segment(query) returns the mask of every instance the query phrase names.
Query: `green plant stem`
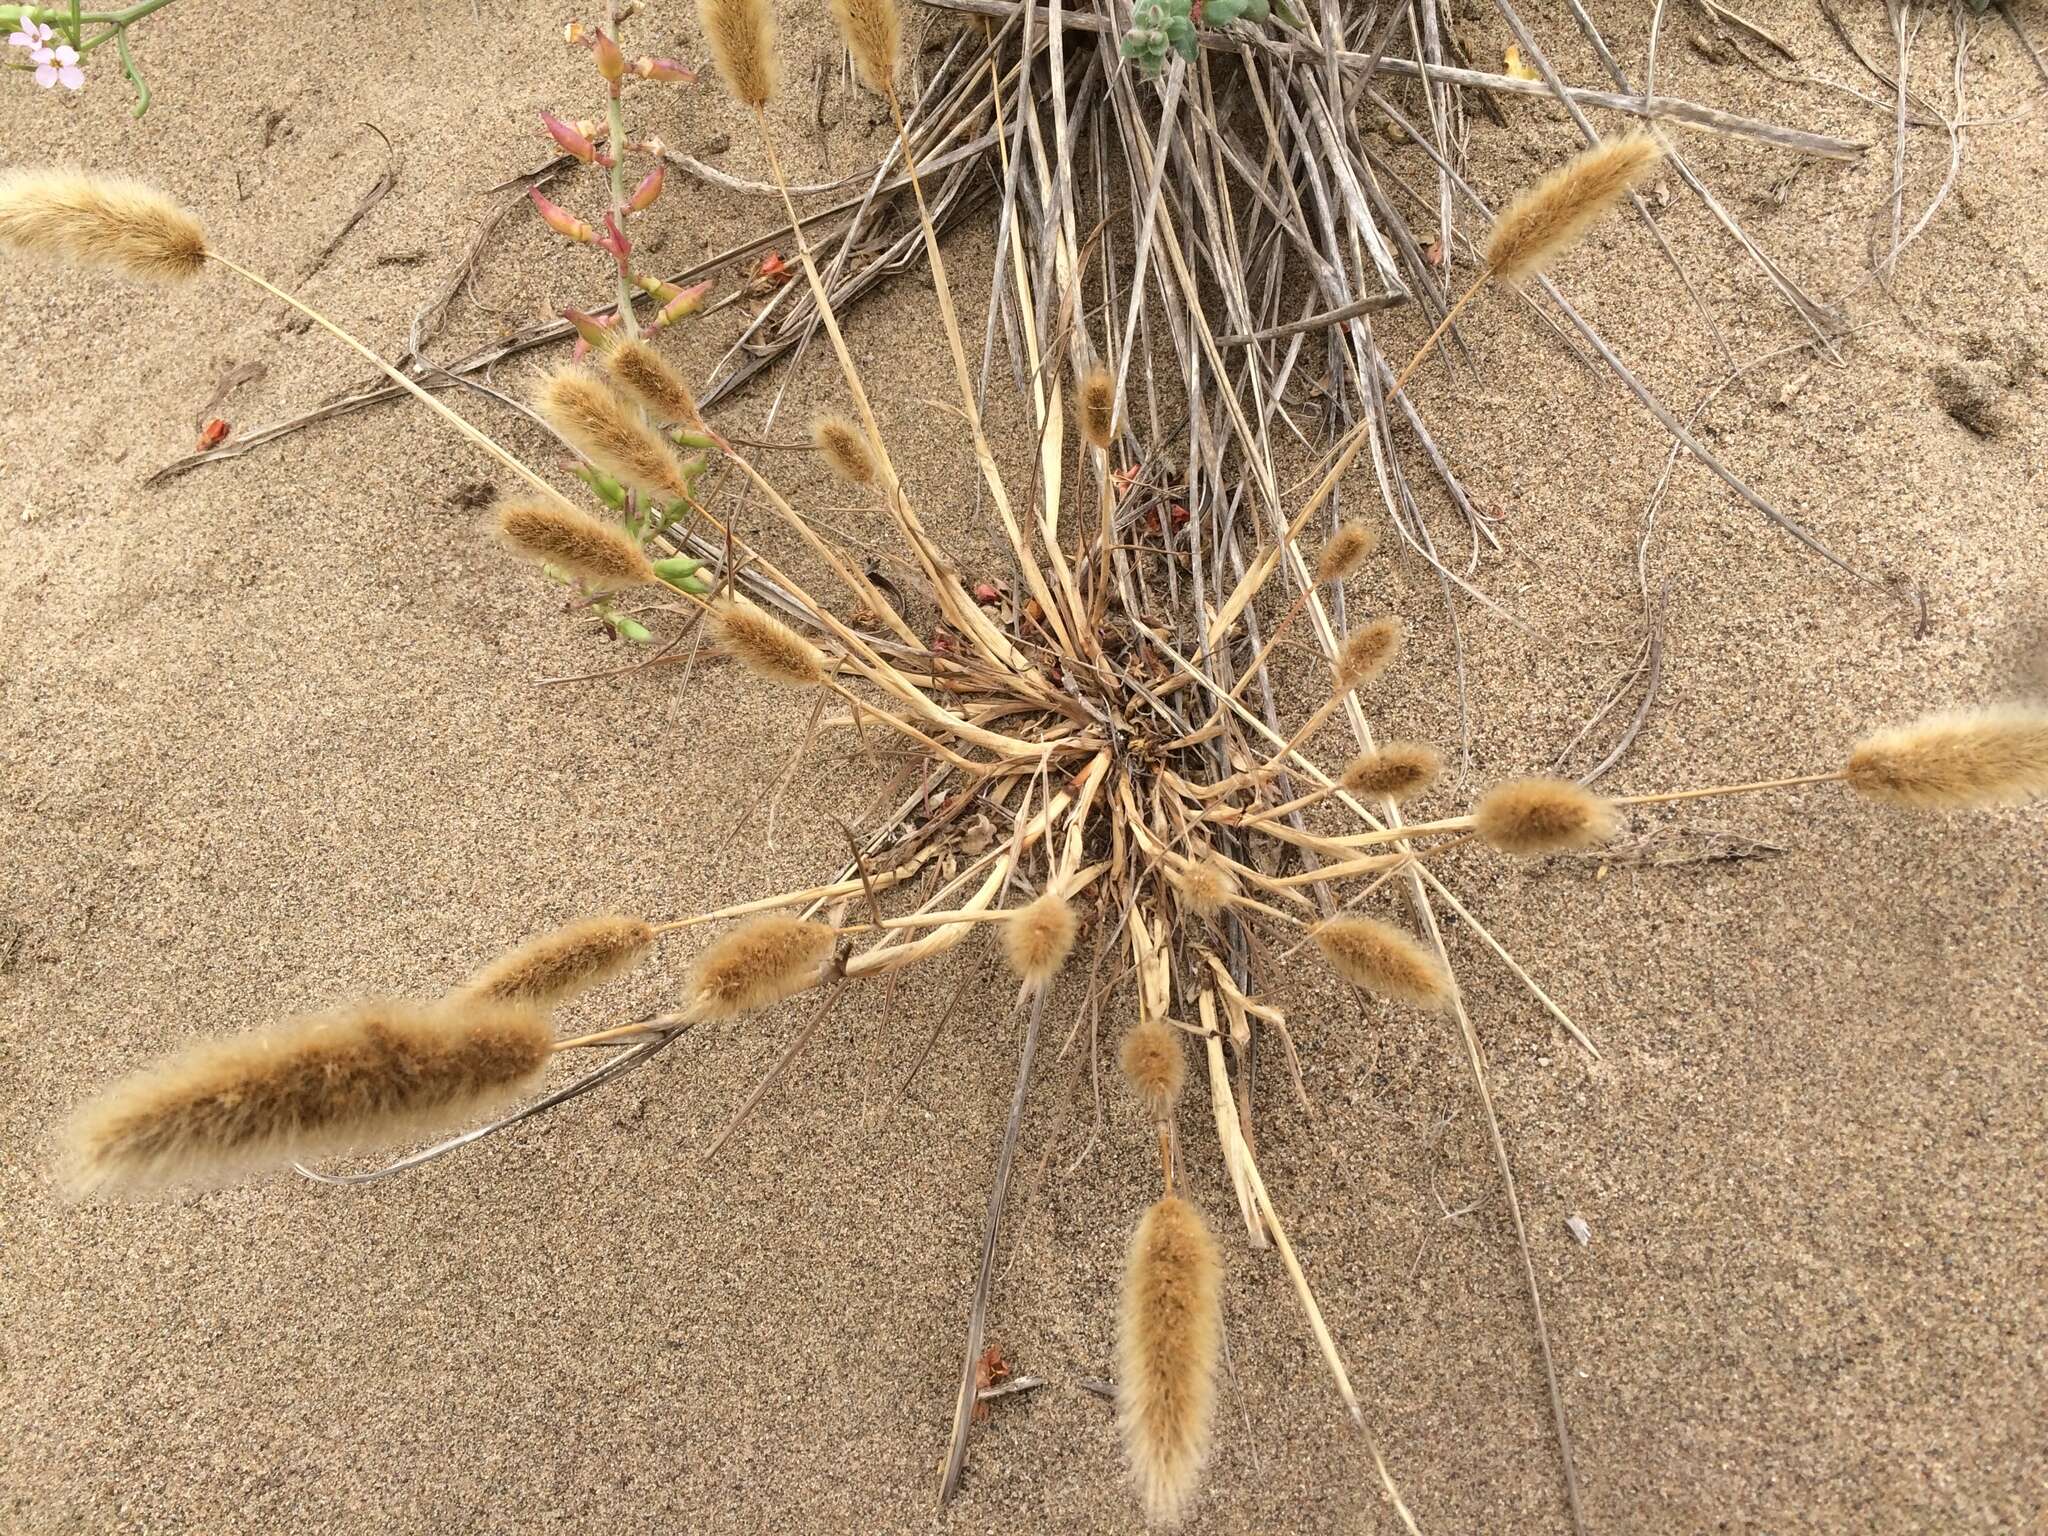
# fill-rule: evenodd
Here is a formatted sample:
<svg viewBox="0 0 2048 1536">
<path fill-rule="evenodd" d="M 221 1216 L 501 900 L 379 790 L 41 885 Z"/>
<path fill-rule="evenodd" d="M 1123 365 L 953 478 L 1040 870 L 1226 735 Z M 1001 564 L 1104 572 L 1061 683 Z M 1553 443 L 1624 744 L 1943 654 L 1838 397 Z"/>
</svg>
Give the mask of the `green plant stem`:
<svg viewBox="0 0 2048 1536">
<path fill-rule="evenodd" d="M 0 22 L 11 16 L 18 19 L 82 30 L 87 24 L 108 26 L 110 30 L 89 40 L 80 41 L 74 32 L 73 46 L 83 55 L 116 36 L 128 27 L 167 5 L 174 0 L 141 0 L 125 10 L 112 12 L 82 11 L 77 4 L 55 7 L 18 6 L 0 7 Z"/>
<path fill-rule="evenodd" d="M 608 145 L 611 161 L 608 171 L 612 220 L 619 234 L 623 238 L 627 217 L 625 182 L 625 138 L 621 86 L 607 80 L 607 103 Z M 634 306 L 628 258 L 622 257 L 618 259 L 617 285 L 619 321 L 627 338 L 636 338 L 640 333 Z M 618 40 L 620 27 L 617 0 L 607 0 L 607 30 L 615 44 Z"/>
</svg>

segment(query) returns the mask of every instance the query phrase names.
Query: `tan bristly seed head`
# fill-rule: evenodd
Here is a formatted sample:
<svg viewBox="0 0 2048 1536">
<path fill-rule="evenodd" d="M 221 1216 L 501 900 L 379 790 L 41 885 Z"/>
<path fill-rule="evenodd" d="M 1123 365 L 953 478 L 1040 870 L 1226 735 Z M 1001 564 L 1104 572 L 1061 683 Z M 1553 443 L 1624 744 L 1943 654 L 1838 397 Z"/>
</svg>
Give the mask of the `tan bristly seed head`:
<svg viewBox="0 0 2048 1536">
<path fill-rule="evenodd" d="M 498 508 L 495 521 L 500 541 L 522 558 L 555 566 L 596 591 L 613 591 L 657 581 L 657 575 L 642 548 L 622 526 L 601 520 L 561 500 L 511 500 Z"/>
<path fill-rule="evenodd" d="M 832 16 L 864 82 L 877 94 L 888 98 L 893 92 L 895 71 L 901 45 L 901 22 L 896 0 L 829 0 Z"/>
<path fill-rule="evenodd" d="M 653 940 L 653 929 L 643 919 L 609 914 L 582 919 L 533 938 L 495 960 L 464 983 L 459 990 L 472 996 L 552 1008 L 636 964 Z"/>
<path fill-rule="evenodd" d="M 184 1183 L 214 1185 L 242 1175 L 337 1152 L 370 1149 L 459 1128 L 516 1099 L 537 1081 L 552 1051 L 552 1032 L 543 1013 L 527 1005 L 460 996 L 431 1006 L 379 1001 L 291 1021 L 260 1032 L 203 1041 L 137 1072 L 85 1106 L 66 1127 L 67 1177 L 75 1191 L 145 1191 Z"/>
<path fill-rule="evenodd" d="M 699 16 L 715 65 L 731 94 L 740 104 L 759 112 L 775 93 L 779 71 L 773 14 L 768 0 L 699 0 Z"/>
<path fill-rule="evenodd" d="M 686 496 L 690 490 L 673 448 L 647 424 L 638 411 L 599 377 L 583 369 L 566 365 L 548 377 L 536 402 L 543 417 L 571 445 L 607 474 L 630 486 L 671 496 Z"/>
<path fill-rule="evenodd" d="M 1519 283 L 1540 272 L 1571 247 L 1662 158 L 1661 146 L 1646 134 L 1626 134 L 1587 148 L 1516 197 L 1494 222 L 1484 252 L 1487 275 L 1505 283 Z"/>
<path fill-rule="evenodd" d="M 1454 996 L 1451 980 L 1440 960 L 1405 931 L 1375 919 L 1345 914 L 1328 920 L 1315 929 L 1314 938 L 1325 959 L 1345 982 L 1374 995 L 1438 1012 L 1449 1007 Z"/>
<path fill-rule="evenodd" d="M 1178 1524 L 1186 1513 L 1210 1444 L 1220 1340 L 1220 1262 L 1216 1246 L 1199 1212 L 1186 1201 L 1170 1195 L 1149 1208 L 1131 1242 L 1124 1273 L 1117 1342 L 1119 1424 L 1130 1469 L 1150 1524 L 1164 1528 Z"/>
<path fill-rule="evenodd" d="M 0 247 L 21 255 L 80 266 L 111 268 L 146 281 L 177 281 L 191 278 L 204 269 L 208 252 L 206 235 L 198 220 L 158 192 L 137 182 L 44 169 L 13 171 L 0 177 Z"/>
<path fill-rule="evenodd" d="M 1873 800 L 1929 811 L 2010 805 L 2048 794 L 2048 707 L 2009 705 L 1973 711 L 1932 715 L 1903 728 L 1874 735 L 1856 744 L 1843 776 L 1851 789 Z"/>
<path fill-rule="evenodd" d="M 1474 810 L 1474 829 L 1483 842 L 1500 851 L 1520 858 L 1587 849 L 1609 840 L 1618 827 L 1612 805 L 1578 784 L 1556 778 L 1536 777 L 1500 784 L 1483 796 Z"/>
<path fill-rule="evenodd" d="M 711 622 L 713 633 L 748 671 L 764 680 L 786 687 L 810 687 L 825 681 L 826 671 L 822 654 L 800 634 L 744 598 L 726 595 L 713 602 Z"/>
</svg>

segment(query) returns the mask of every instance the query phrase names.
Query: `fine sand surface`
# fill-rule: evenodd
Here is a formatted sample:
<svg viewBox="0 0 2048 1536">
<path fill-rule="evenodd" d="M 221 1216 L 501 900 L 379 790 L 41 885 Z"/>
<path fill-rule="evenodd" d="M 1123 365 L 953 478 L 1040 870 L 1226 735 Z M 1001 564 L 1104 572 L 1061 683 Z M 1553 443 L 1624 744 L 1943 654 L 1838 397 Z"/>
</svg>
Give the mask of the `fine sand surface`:
<svg viewBox="0 0 2048 1536">
<path fill-rule="evenodd" d="M 235 364 L 267 366 L 218 411 L 244 427 L 293 413 L 364 370 L 223 278 L 169 294 L 1 269 L 0 486 L 0 1529 L 12 1532 L 1134 1531 L 1110 1409 L 1075 1382 L 1108 1375 L 1123 1240 L 1154 1185 L 1138 1114 L 1113 1091 L 1093 1150 L 1086 1050 L 1045 1053 L 1002 1247 L 990 1336 L 1045 1388 L 995 1405 L 954 1506 L 932 1512 L 986 1190 L 1016 1057 L 1009 986 L 987 941 L 834 1015 L 809 1063 L 711 1166 L 700 1154 L 802 1018 L 794 1009 L 694 1034 L 641 1074 L 408 1177 L 350 1193 L 281 1178 L 147 1206 L 65 1205 L 50 1173 L 53 1128 L 93 1087 L 190 1038 L 372 993 L 429 996 L 521 935 L 591 909 L 685 914 L 811 880 L 843 847 L 833 818 L 868 815 L 876 778 L 852 743 L 824 742 L 775 820 L 733 828 L 794 750 L 800 714 L 724 666 L 543 688 L 620 655 L 483 540 L 453 493 L 488 467 L 410 405 L 363 414 L 146 492 L 144 475 L 192 446 L 196 413 Z M 2048 1498 L 2048 1231 L 2041 811 L 1905 820 L 1824 787 L 1633 818 L 1656 854 L 1519 867 L 1464 857 L 1451 883 L 1603 1048 L 1590 1062 L 1461 927 L 1449 939 L 1488 1052 L 1546 1295 L 1594 1531 L 2038 1532 Z M 1845 305 L 1848 366 L 1782 358 L 1720 398 L 1703 429 L 1716 451 L 1854 564 L 1925 591 L 1926 623 L 1775 535 L 1696 466 L 1679 470 L 1652 560 L 1670 601 L 1664 689 L 1638 744 L 1605 786 L 1624 793 L 1825 767 L 1865 728 L 2044 686 L 2047 384 L 2020 365 L 1986 437 L 1943 411 L 1934 376 L 1971 353 L 2018 359 L 2048 319 L 2048 155 L 2033 67 L 1998 23 L 1966 59 L 1969 128 L 1953 196 L 1882 294 L 1862 280 L 1891 175 L 1890 107 L 1701 55 L 1694 8 L 1673 6 L 1657 77 L 1668 92 L 1878 143 L 1854 166 L 1689 138 L 1718 193 L 1802 284 Z M 590 75 L 544 7 L 224 7 L 190 0 L 138 36 L 159 102 L 140 126 L 112 78 L 67 104 L 0 76 L 0 158 L 143 174 L 201 212 L 224 249 L 282 279 L 303 270 L 388 162 L 399 181 L 303 290 L 391 355 L 502 180 L 539 162 L 535 109 L 591 114 Z M 1258 1089 L 1263 1163 L 1410 1503 L 1428 1532 L 1563 1531 L 1563 1490 L 1518 1258 L 1466 1070 L 1443 1022 L 1353 1003 L 1306 962 L 1270 985 L 1300 1044 L 1306 1114 L 1271 1051 Z M 1477 578 L 1530 632 L 1465 607 L 1471 774 L 1427 807 L 1553 760 L 1631 656 L 1640 628 L 1633 549 L 1665 440 L 1520 308 L 1491 298 L 1472 326 L 1478 369 L 1416 386 L 1507 543 Z M 1194 1193 L 1226 1239 L 1229 1369 L 1197 1531 L 1391 1531 L 1278 1265 L 1233 1234 L 1212 1135 L 1191 1103 L 1183 1125 Z M 922 402 L 949 389 L 926 281 L 909 277 L 863 306 L 848 327 L 921 498 L 970 569 L 994 548 L 954 421 Z M 1565 265 L 1565 286 L 1678 409 L 1727 371 L 1642 228 L 1620 219 Z M 601 273 L 516 217 L 492 245 L 438 355 L 452 357 L 561 303 L 602 301 Z M 1373 702 L 1392 730 L 1457 742 L 1456 674 L 1444 604 L 1426 572 L 1381 560 L 1353 598 L 1411 618 L 1411 657 Z M 1798 342 L 1797 325 L 1684 189 L 1667 178 L 1666 233 L 1742 360 Z M 817 136 L 809 81 L 832 52 L 821 9 L 785 17 L 793 175 L 840 174 L 875 157 L 874 110 L 833 79 Z M 675 180 L 651 228 L 675 268 L 766 224 L 770 205 Z M 1499 195 L 1570 147 L 1554 112 L 1525 102 L 1472 132 L 1482 183 Z M 759 174 L 754 138 L 710 86 L 649 101 L 642 121 L 685 149 L 732 134 L 720 165 Z M 1757 9 L 1828 80 L 1883 96 L 1805 2 Z M 685 942 L 573 1011 L 589 1028 L 660 1005 L 689 961 Z M 1561 3 L 1526 5 L 1569 80 L 1597 81 Z M 1916 217 L 1948 166 L 1944 134 L 1914 130 L 1906 202 Z M 739 328 L 731 309 L 685 329 L 675 354 L 700 377 Z M 701 58 L 695 16 L 659 3 L 639 46 Z M 1947 107 L 1953 42 L 1931 21 L 1911 79 Z M 962 977 L 968 999 L 903 1103 L 894 1092 Z M 986 227 L 955 237 L 962 294 L 987 293 Z M 1488 6 L 1463 6 L 1469 47 L 1495 62 L 1508 39 Z M 1641 71 L 1639 6 L 1603 4 L 1618 51 Z M 545 454 L 529 424 L 468 396 L 508 442 Z M 837 405 L 837 381 L 807 362 L 792 400 Z M 807 461 L 788 458 L 806 505 L 835 499 Z M 754 430 L 773 391 L 757 388 L 725 417 Z M 1755 843 L 1772 851 L 1736 861 L 1658 862 Z"/>
</svg>

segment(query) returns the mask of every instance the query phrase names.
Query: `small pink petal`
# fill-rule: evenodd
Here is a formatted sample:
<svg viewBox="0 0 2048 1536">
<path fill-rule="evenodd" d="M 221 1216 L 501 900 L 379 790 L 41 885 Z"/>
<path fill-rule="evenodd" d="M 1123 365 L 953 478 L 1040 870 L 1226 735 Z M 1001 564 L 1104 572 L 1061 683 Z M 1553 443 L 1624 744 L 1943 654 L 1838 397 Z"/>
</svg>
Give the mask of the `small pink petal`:
<svg viewBox="0 0 2048 1536">
<path fill-rule="evenodd" d="M 55 66 L 50 64 L 43 64 L 35 70 L 33 78 L 38 86 L 45 89 L 54 88 L 58 76 L 58 72 Z"/>
<path fill-rule="evenodd" d="M 77 91 L 82 89 L 85 79 L 82 69 L 75 65 L 70 65 L 59 71 L 58 79 L 68 90 Z"/>
</svg>

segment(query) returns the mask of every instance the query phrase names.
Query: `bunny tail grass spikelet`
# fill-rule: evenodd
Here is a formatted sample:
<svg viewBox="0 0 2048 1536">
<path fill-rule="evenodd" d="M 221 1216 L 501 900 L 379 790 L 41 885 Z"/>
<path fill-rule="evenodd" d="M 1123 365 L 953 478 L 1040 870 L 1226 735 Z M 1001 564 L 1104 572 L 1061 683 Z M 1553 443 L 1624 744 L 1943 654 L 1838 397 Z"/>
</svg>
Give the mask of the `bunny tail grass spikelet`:
<svg viewBox="0 0 2048 1536">
<path fill-rule="evenodd" d="M 1170 877 L 1187 909 L 1199 917 L 1210 918 L 1222 911 L 1238 893 L 1238 884 L 1234 876 L 1224 867 L 1212 858 L 1191 863 L 1173 871 Z"/>
<path fill-rule="evenodd" d="M 648 340 L 636 337 L 619 340 L 604 357 L 604 364 L 613 382 L 660 421 L 672 424 L 696 421 L 699 409 L 686 382 Z"/>
<path fill-rule="evenodd" d="M 1323 923 L 1313 934 L 1320 951 L 1345 982 L 1375 995 L 1436 1011 L 1449 1007 L 1453 994 L 1452 985 L 1442 963 L 1409 934 L 1389 924 L 1360 916 L 1340 916 Z"/>
<path fill-rule="evenodd" d="M 729 595 L 713 603 L 712 622 L 714 633 L 746 669 L 765 680 L 784 686 L 800 688 L 817 685 L 825 679 L 823 656 L 803 637 L 744 598 Z"/>
<path fill-rule="evenodd" d="M 781 915 L 767 915 L 750 920 L 711 945 L 695 963 L 687 988 L 688 1006 L 693 1015 L 708 1020 L 725 1018 L 767 1007 L 811 985 L 832 951 L 836 932 L 829 926 Z"/>
<path fill-rule="evenodd" d="M 1349 793 L 1387 799 L 1399 804 L 1425 792 L 1435 783 L 1443 767 L 1441 754 L 1427 743 L 1396 741 L 1351 759 L 1340 776 L 1339 785 Z"/>
<path fill-rule="evenodd" d="M 579 920 L 537 937 L 503 955 L 468 980 L 460 990 L 470 995 L 505 1002 L 521 1002 L 548 1009 L 635 965 L 653 939 L 652 927 L 641 919 L 607 914 Z"/>
<path fill-rule="evenodd" d="M 776 89 L 779 63 L 775 52 L 773 12 L 767 0 L 699 0 L 699 15 L 714 62 L 730 93 L 743 105 L 758 111 L 763 108 Z"/>
<path fill-rule="evenodd" d="M 1005 957 L 1012 971 L 1022 980 L 1033 985 L 1045 985 L 1066 961 L 1076 939 L 1077 921 L 1069 903 L 1050 890 L 1004 919 L 1002 936 Z"/>
<path fill-rule="evenodd" d="M 543 1013 L 526 1006 L 466 996 L 429 1006 L 379 1001 L 291 1021 L 265 1031 L 204 1041 L 139 1072 L 84 1107 L 67 1126 L 68 1175 L 76 1191 L 149 1190 L 180 1183 L 213 1184 L 290 1161 L 446 1132 L 508 1103 L 536 1082 L 551 1053 L 552 1032 Z"/>
<path fill-rule="evenodd" d="M 658 577 L 640 545 L 624 529 L 560 501 L 521 500 L 501 505 L 495 521 L 501 540 L 515 553 L 530 560 L 554 565 L 596 590 L 607 591 L 654 582 Z"/>
<path fill-rule="evenodd" d="M 1127 1083 L 1155 1121 L 1163 1122 L 1169 1120 L 1184 1088 L 1186 1075 L 1185 1054 L 1173 1028 L 1156 1018 L 1143 1021 L 1128 1031 L 1120 1050 L 1120 1063 Z"/>
<path fill-rule="evenodd" d="M 1174 1526 L 1184 1516 L 1209 1446 L 1220 1335 L 1220 1264 L 1215 1243 L 1196 1208 L 1170 1195 L 1148 1209 L 1131 1241 L 1124 1278 L 1118 1333 L 1118 1420 L 1131 1470 L 1149 1521 L 1156 1526 Z"/>
<path fill-rule="evenodd" d="M 1315 584 L 1342 583 L 1354 574 L 1378 547 L 1379 537 L 1375 530 L 1359 522 L 1348 522 L 1341 525 L 1324 545 L 1319 554 L 1314 574 Z"/>
<path fill-rule="evenodd" d="M 1347 692 L 1377 679 L 1397 657 L 1404 637 L 1404 625 L 1397 616 L 1383 616 L 1347 634 L 1338 652 L 1336 671 L 1339 692 Z"/>
<path fill-rule="evenodd" d="M 640 417 L 630 404 L 594 374 L 576 367 L 562 367 L 544 383 L 537 404 L 542 415 L 561 436 L 606 473 L 630 485 L 675 496 L 687 495 L 690 489 L 674 452 Z"/>
<path fill-rule="evenodd" d="M 21 170 L 0 177 L 0 246 L 21 255 L 57 260 L 75 265 L 110 267 L 147 281 L 173 281 L 195 277 L 204 267 L 208 251 L 205 233 L 198 220 L 156 191 L 138 183 L 51 170 Z"/>
<path fill-rule="evenodd" d="M 847 483 L 859 485 L 870 485 L 876 477 L 876 469 L 864 438 L 856 427 L 842 416 L 829 414 L 816 418 L 812 425 L 813 443 L 826 459 L 834 474 Z"/>
<path fill-rule="evenodd" d="M 1487 274 L 1506 283 L 1519 283 L 1541 271 L 1584 236 L 1589 228 L 1659 162 L 1663 152 L 1657 141 L 1645 134 L 1629 134 L 1589 147 L 1518 195 L 1495 221 L 1484 250 Z"/>
<path fill-rule="evenodd" d="M 831 0 L 830 11 L 865 83 L 878 95 L 888 97 L 892 92 L 901 38 L 900 16 L 896 0 Z"/>
<path fill-rule="evenodd" d="M 1500 784 L 1483 796 L 1475 808 L 1473 826 L 1481 840 L 1501 852 L 1522 858 L 1585 849 L 1609 840 L 1616 830 L 1616 816 L 1608 802 L 1577 784 L 1556 778 L 1536 777 Z"/>
<path fill-rule="evenodd" d="M 1084 439 L 1092 448 L 1105 449 L 1111 444 L 1115 428 L 1115 379 L 1107 367 L 1098 364 L 1088 370 L 1081 381 L 1079 389 L 1079 428 Z"/>
<path fill-rule="evenodd" d="M 1843 776 L 1852 790 L 1874 800 L 1920 809 L 1943 810 L 2012 804 L 2048 794 L 2048 709 L 2036 706 L 2008 706 L 1926 717 L 1906 727 L 1867 738 L 1853 749 Z"/>
</svg>

